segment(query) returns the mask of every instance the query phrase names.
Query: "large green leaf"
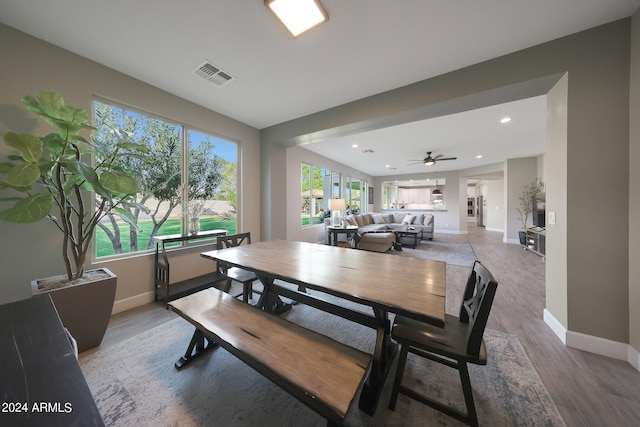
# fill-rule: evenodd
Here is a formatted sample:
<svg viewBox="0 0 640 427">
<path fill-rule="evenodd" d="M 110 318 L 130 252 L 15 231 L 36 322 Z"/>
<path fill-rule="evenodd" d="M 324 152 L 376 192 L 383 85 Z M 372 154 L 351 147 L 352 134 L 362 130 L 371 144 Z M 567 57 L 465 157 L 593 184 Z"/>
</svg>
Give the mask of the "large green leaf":
<svg viewBox="0 0 640 427">
<path fill-rule="evenodd" d="M 35 163 L 42 157 L 43 142 L 37 137 L 29 134 L 17 134 L 12 132 L 8 132 L 3 136 L 7 145 L 19 151 L 26 162 Z"/>
<path fill-rule="evenodd" d="M 113 172 L 105 172 L 100 175 L 100 182 L 104 188 L 113 193 L 120 194 L 135 194 L 138 190 L 138 183 L 136 178 L 125 174 Z"/>
<path fill-rule="evenodd" d="M 6 210 L 0 211 L 0 222 L 23 223 L 23 224 L 36 222 L 44 218 L 49 214 L 54 202 L 53 196 L 49 194 L 41 194 L 20 200 L 12 207 Z"/>
<path fill-rule="evenodd" d="M 13 186 L 20 187 L 29 186 L 37 181 L 41 174 L 39 167 L 37 165 L 30 163 L 24 163 L 13 167 L 13 168 L 6 173 L 5 178 L 6 183 Z"/>
</svg>

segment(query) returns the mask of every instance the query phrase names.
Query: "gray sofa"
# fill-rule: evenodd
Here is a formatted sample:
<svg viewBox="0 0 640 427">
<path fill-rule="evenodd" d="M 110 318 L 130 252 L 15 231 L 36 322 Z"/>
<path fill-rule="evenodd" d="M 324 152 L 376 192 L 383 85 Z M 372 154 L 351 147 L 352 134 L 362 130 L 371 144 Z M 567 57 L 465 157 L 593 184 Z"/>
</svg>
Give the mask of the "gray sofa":
<svg viewBox="0 0 640 427">
<path fill-rule="evenodd" d="M 432 240 L 434 231 L 434 218 L 433 214 L 420 212 L 412 213 L 407 212 L 385 213 L 377 213 L 369 213 L 357 215 L 350 215 L 346 218 L 350 225 L 358 226 L 358 232 L 362 235 L 369 231 L 388 230 L 401 230 L 407 227 L 423 232 L 421 238 Z"/>
</svg>

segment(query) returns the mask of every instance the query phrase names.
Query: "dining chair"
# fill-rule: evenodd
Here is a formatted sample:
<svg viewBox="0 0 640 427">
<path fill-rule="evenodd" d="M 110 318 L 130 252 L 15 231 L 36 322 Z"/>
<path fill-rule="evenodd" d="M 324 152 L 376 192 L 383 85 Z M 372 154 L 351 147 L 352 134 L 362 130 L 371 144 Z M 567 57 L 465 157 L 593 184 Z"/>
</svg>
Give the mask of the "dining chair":
<svg viewBox="0 0 640 427">
<path fill-rule="evenodd" d="M 232 281 L 242 282 L 243 290 L 242 294 L 244 302 L 248 302 L 253 292 L 253 282 L 259 278 L 252 272 L 238 267 L 228 267 L 221 264 L 221 274 L 227 277 L 227 279 L 224 291 L 228 293 L 231 287 Z M 217 236 L 217 250 L 228 248 L 235 247 L 245 244 L 251 244 L 251 239 L 250 232 L 231 235 Z"/>
<path fill-rule="evenodd" d="M 444 328 L 398 315 L 395 319 L 390 336 L 401 345 L 397 369 L 388 409 L 394 410 L 399 392 L 411 398 L 472 426 L 477 426 L 478 422 L 467 364 L 487 365 L 487 356 L 483 335 L 497 287 L 497 283 L 488 269 L 478 261 L 475 261 L 466 285 L 458 317 L 446 314 Z M 432 399 L 419 392 L 401 385 L 407 358 L 408 352 L 457 369 L 461 380 L 467 413 Z"/>
</svg>

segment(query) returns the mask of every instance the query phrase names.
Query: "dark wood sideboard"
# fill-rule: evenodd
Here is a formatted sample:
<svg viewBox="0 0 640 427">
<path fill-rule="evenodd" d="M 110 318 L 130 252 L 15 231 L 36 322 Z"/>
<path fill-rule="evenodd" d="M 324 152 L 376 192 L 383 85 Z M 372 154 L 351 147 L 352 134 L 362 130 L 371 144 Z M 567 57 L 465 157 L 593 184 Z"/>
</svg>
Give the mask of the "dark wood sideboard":
<svg viewBox="0 0 640 427">
<path fill-rule="evenodd" d="M 7 304 L 0 306 L 0 394 L 3 398 L 0 402 L 0 426 L 62 426 L 67 427 L 74 426 L 87 427 L 105 425 L 76 358 L 72 347 L 49 295 L 43 294 L 28 299 Z"/>
</svg>

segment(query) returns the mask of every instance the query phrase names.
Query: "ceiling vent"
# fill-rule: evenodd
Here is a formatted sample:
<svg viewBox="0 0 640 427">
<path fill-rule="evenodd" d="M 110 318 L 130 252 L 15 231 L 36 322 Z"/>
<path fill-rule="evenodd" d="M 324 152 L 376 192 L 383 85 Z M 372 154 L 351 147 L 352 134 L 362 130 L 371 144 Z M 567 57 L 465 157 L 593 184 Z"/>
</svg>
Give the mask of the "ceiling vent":
<svg viewBox="0 0 640 427">
<path fill-rule="evenodd" d="M 372 154 L 375 152 L 371 149 L 365 149 L 360 151 L 362 152 L 360 153 L 367 154 Z"/>
<path fill-rule="evenodd" d="M 235 79 L 234 77 L 222 70 L 218 67 L 208 61 L 205 61 L 197 67 L 194 71 L 195 74 L 214 84 L 218 86 L 222 86 L 227 83 Z"/>
</svg>

